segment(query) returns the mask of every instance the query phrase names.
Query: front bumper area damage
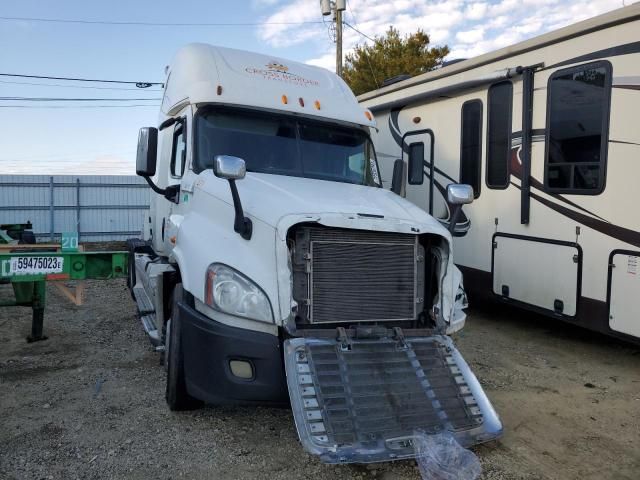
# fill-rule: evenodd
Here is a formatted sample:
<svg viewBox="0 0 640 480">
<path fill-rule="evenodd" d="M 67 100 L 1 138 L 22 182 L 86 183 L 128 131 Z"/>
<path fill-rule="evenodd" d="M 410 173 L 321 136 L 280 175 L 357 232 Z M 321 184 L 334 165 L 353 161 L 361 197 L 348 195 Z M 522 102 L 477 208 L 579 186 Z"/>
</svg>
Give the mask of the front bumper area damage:
<svg viewBox="0 0 640 480">
<path fill-rule="evenodd" d="M 400 329 L 396 328 L 377 338 L 361 338 L 356 332 L 339 329 L 337 338 L 293 338 L 285 341 L 285 365 L 289 392 L 296 425 L 301 442 L 307 451 L 318 456 L 324 463 L 368 463 L 415 457 L 413 438 L 416 433 L 433 434 L 444 431 L 450 431 L 461 445 L 468 446 L 498 438 L 502 432 L 502 424 L 477 380 L 448 336 L 404 337 Z"/>
</svg>

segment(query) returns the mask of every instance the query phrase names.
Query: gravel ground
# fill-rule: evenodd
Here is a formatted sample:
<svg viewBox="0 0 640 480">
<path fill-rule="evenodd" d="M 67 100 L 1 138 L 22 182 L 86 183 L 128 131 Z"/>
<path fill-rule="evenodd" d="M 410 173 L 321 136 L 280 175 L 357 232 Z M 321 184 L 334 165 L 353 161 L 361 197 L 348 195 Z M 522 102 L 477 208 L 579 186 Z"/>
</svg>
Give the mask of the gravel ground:
<svg viewBox="0 0 640 480">
<path fill-rule="evenodd" d="M 202 478 L 320 479 L 419 479 L 415 461 L 404 461 L 366 466 L 326 466 L 304 452 L 299 443 L 289 409 L 255 408 L 205 408 L 194 412 L 171 413 L 164 403 L 164 373 L 135 316 L 135 308 L 122 280 L 105 282 L 87 282 L 86 303 L 79 307 L 71 305 L 50 284 L 45 322 L 46 341 L 28 345 L 24 339 L 30 328 L 30 310 L 25 308 L 0 308 L 0 479 L 117 478 L 148 479 Z M 472 310 L 467 327 L 454 340 L 480 380 L 506 426 L 503 439 L 475 448 L 483 466 L 483 479 L 640 479 L 640 351 L 635 347 L 542 318 L 513 311 Z M 0 297 L 11 293 L 6 284 L 0 287 Z"/>
</svg>

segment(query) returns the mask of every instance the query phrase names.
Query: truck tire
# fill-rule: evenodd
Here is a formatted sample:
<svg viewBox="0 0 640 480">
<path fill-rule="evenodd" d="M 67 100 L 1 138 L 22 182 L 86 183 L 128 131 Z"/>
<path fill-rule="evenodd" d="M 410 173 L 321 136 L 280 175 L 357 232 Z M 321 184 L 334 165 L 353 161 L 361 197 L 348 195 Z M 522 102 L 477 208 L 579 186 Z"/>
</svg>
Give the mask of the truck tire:
<svg viewBox="0 0 640 480">
<path fill-rule="evenodd" d="M 183 297 L 183 291 L 182 286 L 179 282 L 174 289 L 172 297 L 172 305 L 170 321 L 170 327 L 166 329 L 169 336 L 167 343 L 168 350 L 165 354 L 165 359 L 167 372 L 166 393 L 165 397 L 170 410 L 175 411 L 190 410 L 195 409 L 201 406 L 202 402 L 189 395 L 186 388 L 184 369 L 184 359 L 183 348 L 181 340 L 181 323 L 179 313 L 178 303 Z"/>
</svg>

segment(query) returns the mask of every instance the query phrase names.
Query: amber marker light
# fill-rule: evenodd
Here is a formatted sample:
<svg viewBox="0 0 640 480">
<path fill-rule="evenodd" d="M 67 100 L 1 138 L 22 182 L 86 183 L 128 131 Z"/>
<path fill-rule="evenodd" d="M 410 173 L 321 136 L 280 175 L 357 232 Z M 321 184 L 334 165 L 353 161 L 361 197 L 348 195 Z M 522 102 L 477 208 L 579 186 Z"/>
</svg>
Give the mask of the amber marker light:
<svg viewBox="0 0 640 480">
<path fill-rule="evenodd" d="M 319 101 L 317 99 L 314 103 L 315 108 L 318 110 L 322 109 L 321 108 L 321 105 Z"/>
<path fill-rule="evenodd" d="M 368 111 L 363 112 L 365 113 L 366 118 L 370 121 L 372 121 L 373 118 L 371 113 Z"/>
<path fill-rule="evenodd" d="M 205 284 L 205 303 L 210 306 L 214 307 L 213 288 L 214 280 L 216 275 L 215 271 L 208 269 L 206 273 Z"/>
<path fill-rule="evenodd" d="M 286 105 L 287 103 L 288 105 L 288 99 L 286 95 L 282 95 L 281 99 L 282 103 Z"/>
</svg>

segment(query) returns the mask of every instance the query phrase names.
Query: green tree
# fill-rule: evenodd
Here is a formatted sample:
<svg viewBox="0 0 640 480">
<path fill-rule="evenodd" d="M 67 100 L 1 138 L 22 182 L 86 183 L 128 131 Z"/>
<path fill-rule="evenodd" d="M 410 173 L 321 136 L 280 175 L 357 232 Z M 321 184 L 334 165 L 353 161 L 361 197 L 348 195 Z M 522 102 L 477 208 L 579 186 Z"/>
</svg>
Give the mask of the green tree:
<svg viewBox="0 0 640 480">
<path fill-rule="evenodd" d="M 384 79 L 403 74 L 414 76 L 430 71 L 442 65 L 444 58 L 449 52 L 448 46 L 434 47 L 429 46 L 429 36 L 421 30 L 413 34 L 401 37 L 398 30 L 391 26 L 384 36 L 376 37 L 374 45 L 357 45 L 352 52 L 346 55 L 343 71 L 343 78 L 357 96 L 380 87 Z"/>
</svg>

